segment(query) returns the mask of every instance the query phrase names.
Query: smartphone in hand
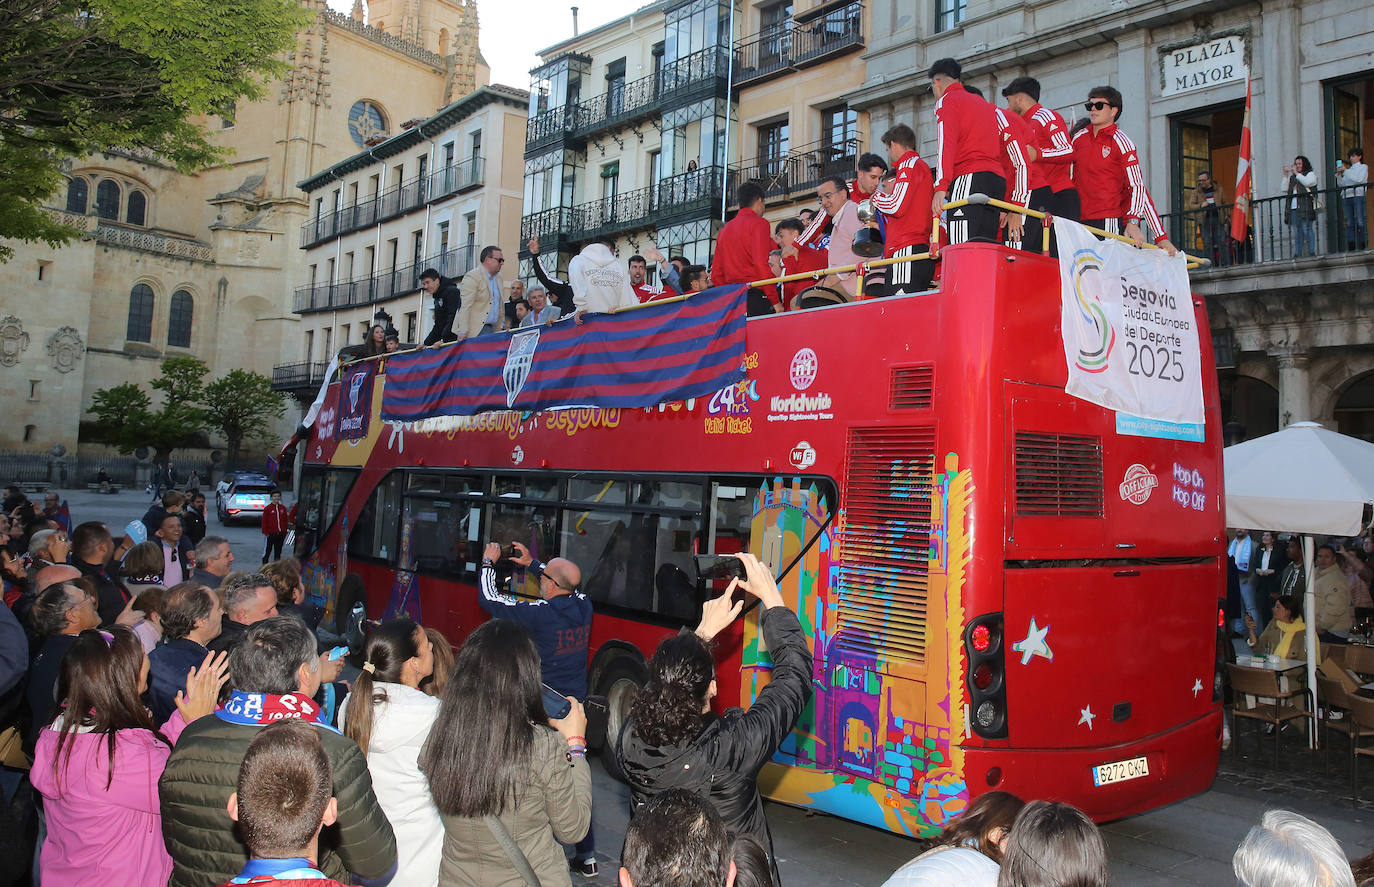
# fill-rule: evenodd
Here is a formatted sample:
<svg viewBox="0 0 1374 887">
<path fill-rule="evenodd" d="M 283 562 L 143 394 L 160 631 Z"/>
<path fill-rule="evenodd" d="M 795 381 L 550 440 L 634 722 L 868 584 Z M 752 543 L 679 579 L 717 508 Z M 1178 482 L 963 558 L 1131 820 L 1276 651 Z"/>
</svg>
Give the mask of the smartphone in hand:
<svg viewBox="0 0 1374 887">
<path fill-rule="evenodd" d="M 699 577 L 706 580 L 727 580 L 732 578 L 747 579 L 747 574 L 743 563 L 737 556 L 731 555 L 699 554 L 694 556 L 695 566 Z"/>
<path fill-rule="evenodd" d="M 544 709 L 546 714 L 550 719 L 559 720 L 567 716 L 571 710 L 571 704 L 567 698 L 552 688 L 541 682 L 541 692 Z"/>
</svg>

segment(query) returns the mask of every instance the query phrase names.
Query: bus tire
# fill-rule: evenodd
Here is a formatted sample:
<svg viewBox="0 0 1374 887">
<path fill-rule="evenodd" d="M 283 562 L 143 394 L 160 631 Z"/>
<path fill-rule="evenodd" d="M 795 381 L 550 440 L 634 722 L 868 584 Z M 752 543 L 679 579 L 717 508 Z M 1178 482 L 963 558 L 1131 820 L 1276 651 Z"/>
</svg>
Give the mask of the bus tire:
<svg viewBox="0 0 1374 887">
<path fill-rule="evenodd" d="M 639 691 L 648 681 L 647 665 L 637 653 L 626 652 L 617 655 L 598 670 L 595 695 L 605 698 L 607 708 L 605 733 L 599 737 L 598 747 L 602 744 L 613 747 L 632 704 Z"/>
</svg>

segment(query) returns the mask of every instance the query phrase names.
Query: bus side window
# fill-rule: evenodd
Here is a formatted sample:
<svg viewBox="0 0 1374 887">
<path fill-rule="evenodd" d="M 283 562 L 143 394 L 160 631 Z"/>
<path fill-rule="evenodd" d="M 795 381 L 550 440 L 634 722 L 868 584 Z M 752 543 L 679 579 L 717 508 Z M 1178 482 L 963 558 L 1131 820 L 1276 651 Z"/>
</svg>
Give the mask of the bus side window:
<svg viewBox="0 0 1374 887">
<path fill-rule="evenodd" d="M 402 511 L 402 523 L 410 532 L 409 550 L 403 554 L 398 548 L 393 559 L 399 569 L 437 575 L 447 578 L 475 578 L 476 565 L 480 560 L 480 554 L 473 556 L 474 538 L 480 538 L 481 506 L 469 499 L 474 495 L 481 496 L 482 486 L 480 479 L 457 475 L 426 474 L 411 472 L 406 475 L 406 490 Z"/>
<path fill-rule="evenodd" d="M 395 470 L 377 485 L 357 519 L 351 531 L 348 546 L 349 556 L 378 559 L 388 563 L 398 556 L 396 544 L 404 474 Z"/>
<path fill-rule="evenodd" d="M 296 530 L 297 535 L 296 554 L 301 557 L 312 553 L 318 546 L 319 536 L 332 525 L 358 474 L 355 470 L 334 469 L 306 466 L 301 481 L 297 507 Z"/>
<path fill-rule="evenodd" d="M 632 496 L 633 508 L 605 505 L 611 496 L 586 496 L 587 505 L 565 505 L 561 531 L 562 554 L 582 568 L 584 592 L 596 602 L 688 621 L 696 617 L 700 603 L 692 560 L 692 545 L 698 529 L 701 493 L 698 485 L 679 483 L 644 483 L 636 483 Z M 576 493 L 570 482 L 570 499 Z"/>
</svg>

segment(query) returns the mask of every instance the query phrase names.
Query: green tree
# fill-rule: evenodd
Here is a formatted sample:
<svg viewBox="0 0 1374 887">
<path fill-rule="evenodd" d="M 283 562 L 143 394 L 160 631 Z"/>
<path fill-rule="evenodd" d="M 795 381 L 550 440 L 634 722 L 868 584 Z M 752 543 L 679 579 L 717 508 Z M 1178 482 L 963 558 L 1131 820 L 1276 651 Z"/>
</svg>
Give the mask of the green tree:
<svg viewBox="0 0 1374 887">
<path fill-rule="evenodd" d="M 126 454 L 141 446 L 152 447 L 156 464 L 165 464 L 174 449 L 194 444 L 205 428 L 206 414 L 200 405 L 203 394 L 203 379 L 209 369 L 196 358 L 179 357 L 163 360 L 160 376 L 149 384 L 163 395 L 163 405 L 155 410 L 152 405 L 152 398 L 135 383 L 129 382 L 94 392 L 91 412 L 96 418 L 96 428 L 102 440 L 117 446 Z"/>
<path fill-rule="evenodd" d="M 0 4 L 0 237 L 60 245 L 78 233 L 46 214 L 41 207 L 63 184 L 62 164 L 92 152 L 115 149 L 152 153 L 187 173 L 224 160 L 225 150 L 211 144 L 195 117 L 230 112 L 237 101 L 262 98 L 267 78 L 287 71 L 284 55 L 312 14 L 295 0 L 6 0 Z M 0 262 L 8 259 L 13 249 L 0 244 Z"/>
<path fill-rule="evenodd" d="M 285 401 L 282 393 L 272 390 L 270 378 L 257 372 L 236 369 L 206 385 L 203 392 L 205 411 L 210 428 L 224 435 L 228 448 L 228 466 L 237 466 L 244 440 L 266 440 L 273 428 L 274 422 L 285 414 Z"/>
</svg>

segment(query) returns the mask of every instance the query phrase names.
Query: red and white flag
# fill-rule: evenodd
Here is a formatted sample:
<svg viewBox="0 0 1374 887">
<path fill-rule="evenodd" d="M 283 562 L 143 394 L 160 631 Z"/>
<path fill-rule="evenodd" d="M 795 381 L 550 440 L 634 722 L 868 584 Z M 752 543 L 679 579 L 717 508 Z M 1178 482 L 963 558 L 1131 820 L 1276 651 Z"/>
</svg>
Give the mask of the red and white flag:
<svg viewBox="0 0 1374 887">
<path fill-rule="evenodd" d="M 1248 224 L 1248 215 L 1252 186 L 1251 163 L 1251 133 L 1250 120 L 1251 108 L 1250 83 L 1247 77 L 1247 93 L 1242 128 L 1234 202 L 1231 223 L 1231 239 L 1242 242 L 1246 239 Z"/>
</svg>

